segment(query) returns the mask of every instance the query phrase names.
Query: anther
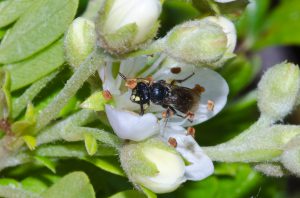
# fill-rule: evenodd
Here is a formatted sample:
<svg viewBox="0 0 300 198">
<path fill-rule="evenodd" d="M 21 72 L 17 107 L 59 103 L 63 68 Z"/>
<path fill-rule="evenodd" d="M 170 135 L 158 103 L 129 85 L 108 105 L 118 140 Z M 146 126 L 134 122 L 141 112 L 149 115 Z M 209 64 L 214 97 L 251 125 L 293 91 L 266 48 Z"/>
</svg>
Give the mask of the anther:
<svg viewBox="0 0 300 198">
<path fill-rule="evenodd" d="M 127 87 L 130 89 L 134 89 L 137 85 L 137 80 L 135 79 L 127 79 L 125 85 Z"/>
<path fill-rule="evenodd" d="M 168 142 L 170 145 L 171 146 L 175 148 L 177 147 L 177 140 L 174 138 L 170 137 L 168 140 Z"/>
<path fill-rule="evenodd" d="M 111 100 L 112 99 L 112 95 L 111 94 L 108 90 L 104 90 L 102 93 L 103 96 L 105 100 Z"/>
<path fill-rule="evenodd" d="M 195 132 L 196 132 L 195 128 L 191 127 L 188 127 L 187 130 L 187 135 L 191 135 L 194 139 L 195 137 Z"/>
<path fill-rule="evenodd" d="M 213 111 L 214 109 L 215 103 L 213 101 L 209 100 L 208 100 L 207 104 L 207 108 L 209 111 Z"/>
</svg>

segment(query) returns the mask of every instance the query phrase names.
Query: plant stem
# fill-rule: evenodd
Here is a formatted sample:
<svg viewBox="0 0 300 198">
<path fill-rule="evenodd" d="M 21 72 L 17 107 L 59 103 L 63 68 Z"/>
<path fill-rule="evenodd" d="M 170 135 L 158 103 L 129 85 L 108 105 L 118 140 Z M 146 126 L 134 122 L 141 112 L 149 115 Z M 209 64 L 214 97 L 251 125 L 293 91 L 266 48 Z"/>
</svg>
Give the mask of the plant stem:
<svg viewBox="0 0 300 198">
<path fill-rule="evenodd" d="M 69 79 L 64 87 L 61 91 L 47 107 L 40 112 L 38 116 L 37 121 L 36 131 L 38 132 L 39 131 L 51 122 L 58 114 L 62 108 L 66 105 L 70 98 L 76 94 L 76 93 L 87 79 L 99 68 L 99 66 L 103 64 L 103 55 L 100 49 L 96 49 L 80 66 L 75 72 L 71 78 Z"/>
</svg>

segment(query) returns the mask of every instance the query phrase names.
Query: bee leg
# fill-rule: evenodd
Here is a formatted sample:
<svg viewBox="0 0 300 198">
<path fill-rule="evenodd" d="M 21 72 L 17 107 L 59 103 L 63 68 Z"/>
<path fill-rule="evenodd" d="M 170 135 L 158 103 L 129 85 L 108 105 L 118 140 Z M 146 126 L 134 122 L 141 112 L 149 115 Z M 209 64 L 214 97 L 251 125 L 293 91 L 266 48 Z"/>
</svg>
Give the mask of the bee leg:
<svg viewBox="0 0 300 198">
<path fill-rule="evenodd" d="M 193 73 L 186 77 L 186 78 L 179 80 L 172 80 L 170 84 L 173 85 L 176 83 L 181 83 L 187 80 L 192 77 L 195 73 L 193 71 Z"/>
<path fill-rule="evenodd" d="M 140 115 L 143 116 L 144 114 L 144 109 L 143 104 L 140 104 L 140 108 L 141 112 L 140 110 Z"/>
</svg>

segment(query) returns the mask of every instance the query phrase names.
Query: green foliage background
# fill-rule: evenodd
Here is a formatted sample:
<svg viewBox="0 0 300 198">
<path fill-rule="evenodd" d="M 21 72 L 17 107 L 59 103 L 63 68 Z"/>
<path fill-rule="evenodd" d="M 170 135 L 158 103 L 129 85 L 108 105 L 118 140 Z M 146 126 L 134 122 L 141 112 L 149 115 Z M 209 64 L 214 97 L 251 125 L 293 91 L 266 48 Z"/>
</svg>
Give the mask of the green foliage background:
<svg viewBox="0 0 300 198">
<path fill-rule="evenodd" d="M 219 115 L 197 127 L 197 138 L 200 145 L 214 145 L 230 139 L 248 127 L 256 120 L 259 115 L 256 106 L 255 92 L 247 89 L 256 77 L 261 67 L 261 62 L 258 53 L 265 48 L 277 45 L 300 45 L 300 0 L 282 0 L 274 6 L 271 0 L 254 0 L 256 6 L 245 8 L 246 1 L 239 0 L 226 6 L 220 4 L 217 10 L 210 6 L 207 0 L 190 1 L 178 0 L 166 0 L 164 4 L 159 35 L 162 36 L 175 25 L 187 20 L 199 18 L 219 12 L 231 18 L 236 25 L 239 36 L 239 41 L 236 52 L 238 56 L 229 62 L 219 71 L 229 83 L 230 93 L 228 105 Z M 63 47 L 63 35 L 74 17 L 82 15 L 85 11 L 88 0 L 5 0 L 0 2 L 0 66 L 9 71 L 11 78 L 12 113 L 11 119 L 16 122 L 24 119 L 28 97 L 32 102 L 36 112 L 41 110 L 57 95 L 71 75 L 72 71 L 65 61 Z M 92 158 L 88 156 L 85 149 L 85 145 L 82 141 L 72 142 L 59 141 L 54 144 L 43 145 L 33 151 L 29 151 L 30 163 L 4 169 L 1 173 L 0 184 L 0 195 L 11 197 L 27 197 L 31 196 L 54 197 L 111 197 L 115 198 L 128 197 L 157 197 L 145 189 L 145 195 L 134 190 L 121 169 L 115 149 L 104 147 L 103 143 L 98 143 L 98 154 Z M 213 197 L 231 198 L 246 197 L 283 197 L 300 196 L 300 191 L 291 194 L 287 190 L 287 178 L 268 178 L 253 170 L 249 164 L 216 164 L 216 170 L 214 175 L 202 181 L 196 182 L 188 182 L 173 193 L 157 196 L 161 197 Z M 79 111 L 79 104 L 90 95 L 91 89 L 86 83 L 68 103 L 57 118 L 58 122 Z M 112 132 L 110 127 L 104 122 L 94 119 L 86 125 Z"/>
</svg>

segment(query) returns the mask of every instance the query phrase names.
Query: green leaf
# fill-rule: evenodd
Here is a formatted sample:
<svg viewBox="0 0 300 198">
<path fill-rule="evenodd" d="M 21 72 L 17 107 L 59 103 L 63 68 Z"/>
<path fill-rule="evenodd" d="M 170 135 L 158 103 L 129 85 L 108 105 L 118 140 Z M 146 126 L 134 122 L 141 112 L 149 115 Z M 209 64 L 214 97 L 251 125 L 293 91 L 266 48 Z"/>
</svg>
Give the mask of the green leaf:
<svg viewBox="0 0 300 198">
<path fill-rule="evenodd" d="M 121 176 L 125 176 L 125 175 L 116 158 L 84 158 L 84 160 L 85 160 L 104 170 L 113 174 L 115 174 Z"/>
<path fill-rule="evenodd" d="M 30 7 L 35 0 L 8 0 L 10 1 L 6 1 L 0 2 L 0 27 L 2 27 L 6 26 L 15 21 Z"/>
<path fill-rule="evenodd" d="M 83 158 L 87 156 L 86 149 L 85 151 L 84 145 L 76 143 L 77 144 L 71 143 L 63 143 L 65 144 L 46 145 L 40 146 L 35 150 L 35 154 L 39 156 L 48 157 L 64 158 L 69 157 L 79 158 Z M 97 156 L 113 156 L 117 155 L 117 154 L 116 150 L 110 147 L 106 147 L 100 144 L 99 143 L 97 153 L 94 154 Z"/>
<path fill-rule="evenodd" d="M 0 48 L 0 63 L 10 63 L 19 61 L 24 59 L 36 53 L 49 45 L 59 38 L 65 31 L 75 15 L 77 8 L 78 4 L 78 0 L 67 0 L 63 1 L 59 0 L 44 0 L 42 1 L 36 1 L 27 11 L 17 22 L 12 28 L 5 40 L 1 43 Z"/>
<path fill-rule="evenodd" d="M 260 64 L 256 63 L 254 60 L 252 64 L 251 62 L 241 55 L 232 60 L 227 62 L 225 66 L 220 70 L 220 74 L 224 77 L 228 84 L 230 89 L 230 98 L 234 97 L 235 96 L 252 82 L 260 70 Z"/>
<path fill-rule="evenodd" d="M 141 187 L 141 188 L 143 192 L 147 197 L 148 198 L 157 198 L 156 194 L 150 190 L 142 186 Z"/>
<path fill-rule="evenodd" d="M 112 102 L 112 100 L 107 100 L 109 99 L 104 98 L 104 91 L 99 91 L 94 93 L 81 104 L 81 108 L 90 109 L 96 111 L 103 111 L 105 106 L 105 104 L 111 104 Z"/>
<path fill-rule="evenodd" d="M 35 156 L 34 158 L 40 163 L 46 167 L 54 173 L 56 173 L 55 167 L 55 163 L 49 159 L 45 157 L 39 156 Z"/>
<path fill-rule="evenodd" d="M 86 134 L 84 135 L 85 147 L 87 151 L 90 156 L 94 155 L 97 151 L 98 145 L 97 146 L 97 141 L 92 134 Z"/>
<path fill-rule="evenodd" d="M 28 104 L 28 103 L 32 103 L 33 100 L 42 89 L 51 81 L 52 81 L 59 72 L 58 70 L 57 72 L 53 72 L 51 75 L 47 76 L 31 85 L 22 95 L 14 100 L 13 101 L 13 118 L 16 118 L 24 109 Z"/>
<path fill-rule="evenodd" d="M 17 181 L 13 179 L 9 178 L 1 178 L 0 181 L 0 185 L 3 186 L 9 186 L 15 188 L 21 188 L 21 184 Z"/>
<path fill-rule="evenodd" d="M 21 181 L 22 187 L 23 189 L 31 192 L 38 193 L 38 194 L 41 193 L 47 189 L 49 187 L 46 184 L 46 182 L 42 182 L 44 181 L 34 177 L 28 177 L 26 178 L 25 179 Z"/>
<path fill-rule="evenodd" d="M 299 38 L 300 30 L 300 17 L 298 17 L 300 14 L 300 0 L 291 0 L 289 1 L 280 1 L 280 5 L 277 7 L 275 9 L 267 19 L 265 22 L 265 25 L 260 35 L 259 39 L 257 39 L 254 48 L 262 48 L 267 46 L 278 45 L 295 45 L 300 44 L 300 36 Z"/>
<path fill-rule="evenodd" d="M 10 117 L 12 111 L 12 107 L 10 91 L 10 82 L 11 82 L 9 73 L 8 72 L 1 69 L 0 70 L 0 119 L 6 119 Z"/>
<path fill-rule="evenodd" d="M 12 83 L 11 86 L 11 90 L 14 91 L 21 88 L 26 86 L 38 80 L 52 72 L 62 65 L 64 62 L 64 56 L 63 43 L 62 39 L 56 42 L 50 46 L 46 49 L 35 55 L 29 59 L 14 64 L 6 65 L 6 67 L 11 74 Z"/>
<path fill-rule="evenodd" d="M 90 183 L 89 179 L 85 173 L 81 172 L 74 172 L 65 176 L 57 182 L 46 191 L 42 193 L 42 197 L 45 198 L 71 197 L 74 198 L 93 198 L 95 197 L 95 193 L 91 184 Z"/>
<path fill-rule="evenodd" d="M 146 197 L 142 194 L 141 193 L 141 192 L 134 190 L 128 190 L 120 192 L 119 192 L 109 197 L 110 198 L 144 198 Z"/>
</svg>

